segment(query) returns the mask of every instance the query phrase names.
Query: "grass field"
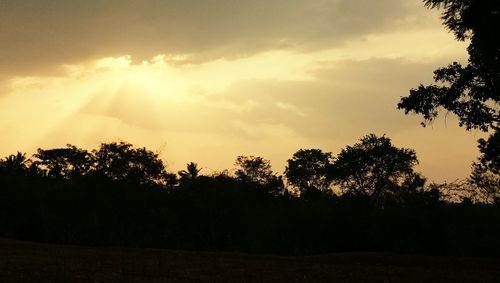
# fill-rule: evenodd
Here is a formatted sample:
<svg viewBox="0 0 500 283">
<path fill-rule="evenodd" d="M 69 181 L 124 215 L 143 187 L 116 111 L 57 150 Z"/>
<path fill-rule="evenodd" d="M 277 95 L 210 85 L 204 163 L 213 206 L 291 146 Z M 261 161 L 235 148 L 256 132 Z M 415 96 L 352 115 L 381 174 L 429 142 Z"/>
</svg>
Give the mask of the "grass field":
<svg viewBox="0 0 500 283">
<path fill-rule="evenodd" d="M 160 282 L 342 282 L 500 282 L 500 259 L 416 256 L 370 253 L 346 253 L 305 257 L 289 257 L 263 256 L 223 253 L 193 252 L 147 249 L 91 248 L 43 244 L 0 239 L 0 282 Z"/>
</svg>

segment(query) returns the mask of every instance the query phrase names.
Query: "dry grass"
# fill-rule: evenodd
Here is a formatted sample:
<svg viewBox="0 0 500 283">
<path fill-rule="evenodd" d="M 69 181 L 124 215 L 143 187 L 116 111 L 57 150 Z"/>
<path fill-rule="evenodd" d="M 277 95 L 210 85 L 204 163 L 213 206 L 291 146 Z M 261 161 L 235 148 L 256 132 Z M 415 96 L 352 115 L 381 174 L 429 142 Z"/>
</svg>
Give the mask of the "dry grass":
<svg viewBox="0 0 500 283">
<path fill-rule="evenodd" d="M 0 282 L 159 282 L 347 282 L 500 282 L 500 260 L 494 259 L 414 256 L 367 253 L 348 253 L 306 257 L 286 257 L 243 255 L 239 254 L 192 252 L 146 249 L 90 248 L 41 244 L 0 239 Z"/>
</svg>

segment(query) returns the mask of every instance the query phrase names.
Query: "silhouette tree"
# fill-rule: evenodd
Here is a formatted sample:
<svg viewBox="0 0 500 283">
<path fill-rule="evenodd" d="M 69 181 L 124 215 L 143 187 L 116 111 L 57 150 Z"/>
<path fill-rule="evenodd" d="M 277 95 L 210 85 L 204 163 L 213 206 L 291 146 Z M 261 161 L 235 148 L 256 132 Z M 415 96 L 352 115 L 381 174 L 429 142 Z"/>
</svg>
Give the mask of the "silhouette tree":
<svg viewBox="0 0 500 283">
<path fill-rule="evenodd" d="M 13 174 L 22 175 L 26 173 L 31 164 L 31 160 L 27 158 L 26 159 L 26 154 L 19 152 L 16 153 L 18 154 L 13 154 L 8 156 L 1 160 L 0 161 L 0 170 L 7 174 Z"/>
<path fill-rule="evenodd" d="M 476 198 L 480 202 L 491 203 L 500 201 L 500 131 L 497 130 L 490 136 L 488 140 L 480 139 L 479 142 L 479 148 L 481 155 L 476 162 L 473 163 L 472 168 L 472 172 L 468 180 L 471 186 L 476 190 L 476 194 L 480 196 Z"/>
<path fill-rule="evenodd" d="M 412 171 L 417 159 L 413 151 L 394 147 L 388 138 L 368 135 L 357 144 L 344 149 L 336 160 L 320 150 L 299 150 L 290 161 L 286 172 L 295 172 L 299 185 L 328 188 L 331 179 L 348 193 L 338 196 L 316 190 L 308 190 L 299 198 L 276 195 L 283 191 L 283 180 L 272 172 L 269 161 L 259 157 L 239 157 L 237 177 L 225 170 L 210 176 L 198 176 L 199 170 L 195 163 L 189 163 L 185 176 L 193 181 L 177 184 L 177 174 L 167 173 L 157 155 L 143 148 L 135 148 L 127 142 L 104 144 L 89 153 L 72 146 L 60 149 L 40 150 L 32 163 L 23 153 L 14 154 L 0 160 L 0 237 L 68 244 L 144 247 L 297 255 L 366 250 L 473 255 L 498 255 L 500 248 L 498 239 L 500 235 L 498 206 L 477 204 L 478 196 L 499 204 L 497 191 L 475 190 L 476 194 L 464 194 L 460 184 L 456 195 L 461 203 L 447 203 L 442 201 L 444 184 L 422 190 L 425 179 Z M 481 176 L 480 181 L 498 187 L 498 179 L 487 179 Z M 45 174 L 31 175 L 36 161 Z M 151 189 L 163 187 L 180 189 L 166 190 Z M 470 184 L 463 182 L 464 189 L 468 190 Z"/>
<path fill-rule="evenodd" d="M 87 151 L 68 144 L 66 148 L 49 149 L 49 150 L 38 149 L 38 153 L 33 155 L 37 159 L 33 162 L 42 170 L 46 176 L 53 178 L 61 178 L 68 179 L 84 175 L 89 172 L 93 165 L 93 156 Z"/>
<path fill-rule="evenodd" d="M 191 180 L 195 180 L 198 176 L 200 171 L 201 171 L 201 168 L 198 168 L 198 164 L 193 162 L 189 162 L 191 163 L 188 163 L 185 170 L 178 171 L 178 175 L 180 176 L 180 181 L 182 182 Z"/>
<path fill-rule="evenodd" d="M 393 145 L 390 139 L 384 136 L 378 137 L 373 134 L 362 137 L 360 142 L 341 150 L 334 163 L 330 172 L 334 184 L 339 186 L 346 194 L 369 197 L 376 202 L 383 201 L 389 197 L 396 194 L 401 187 L 405 184 L 411 183 L 413 185 L 422 180 L 417 179 L 413 168 L 418 162 L 414 151 L 410 149 L 398 148 Z"/>
<path fill-rule="evenodd" d="M 277 176 L 272 170 L 270 163 L 270 161 L 261 157 L 249 156 L 238 156 L 235 163 L 238 167 L 235 173 L 237 179 L 243 182 L 252 183 L 258 185 L 269 193 L 274 195 L 278 195 L 284 193 L 284 185 L 283 181 L 282 176 Z"/>
<path fill-rule="evenodd" d="M 308 190 L 315 189 L 322 191 L 326 191 L 330 189 L 332 181 L 328 176 L 328 171 L 331 167 L 331 163 L 333 159 L 331 153 L 322 151 L 319 149 L 301 149 L 295 153 L 292 158 L 287 161 L 288 165 L 286 166 L 285 173 L 286 178 L 289 184 L 300 192 L 301 194 Z"/>
<path fill-rule="evenodd" d="M 179 185 L 179 180 L 176 174 L 174 173 L 167 172 L 165 175 L 164 180 L 164 184 L 167 189 L 172 189 Z"/>
<path fill-rule="evenodd" d="M 475 201 L 485 203 L 494 203 L 500 201 L 500 173 L 499 175 L 497 169 L 492 170 L 492 169 L 488 167 L 488 162 L 475 162 L 472 167 L 472 173 L 470 177 L 467 185 L 472 186 L 474 198 Z"/>
<path fill-rule="evenodd" d="M 436 69 L 434 79 L 439 85 L 420 86 L 416 89 L 412 89 L 409 96 L 402 99 L 398 106 L 407 113 L 412 112 L 423 115 L 426 121 L 431 121 L 439 115 L 439 110 L 443 108 L 457 115 L 460 120 L 460 124 L 468 129 L 477 128 L 485 131 L 492 127 L 498 126 L 499 120 L 499 111 L 497 107 L 500 99 L 500 40 L 496 27 L 500 25 L 500 1 L 446 0 L 425 0 L 425 6 L 432 8 L 444 9 L 442 16 L 445 26 L 453 32 L 458 40 L 470 39 L 470 44 L 468 48 L 469 58 L 469 63 L 465 66 L 455 62 L 447 67 Z"/>
<path fill-rule="evenodd" d="M 103 143 L 98 150 L 92 150 L 95 160 L 95 171 L 114 180 L 128 181 L 141 184 L 158 185 L 165 185 L 168 176 L 163 162 L 157 154 L 144 148 L 133 148 L 132 144 L 122 142 L 114 143 Z"/>
<path fill-rule="evenodd" d="M 497 129 L 489 138 L 488 140 L 480 139 L 479 142 L 479 148 L 481 155 L 479 159 L 479 163 L 486 169 L 490 171 L 495 174 L 500 175 L 500 131 Z"/>
<path fill-rule="evenodd" d="M 265 159 L 261 157 L 249 156 L 238 156 L 235 163 L 238 167 L 235 173 L 237 178 L 243 181 L 247 181 L 256 183 L 261 184 L 266 184 L 274 175 L 274 174 L 271 168 L 270 161 Z"/>
<path fill-rule="evenodd" d="M 479 140 L 482 157 L 480 161 L 488 163 L 483 169 L 493 170 L 493 174 L 498 174 L 500 159 L 500 106 L 500 38 L 497 27 L 500 26 L 500 1 L 452 0 L 424 0 L 425 5 L 430 8 L 443 10 L 442 19 L 445 26 L 454 33 L 459 41 L 470 40 L 468 48 L 469 59 L 466 66 L 455 62 L 446 67 L 438 69 L 434 72 L 434 79 L 436 83 L 428 86 L 421 85 L 417 88 L 410 90 L 410 95 L 401 99 L 398 108 L 404 110 L 406 114 L 411 112 L 422 115 L 424 119 L 422 123 L 424 126 L 435 119 L 443 109 L 457 115 L 459 119 L 459 125 L 468 129 L 479 129 L 486 132 L 492 129 L 493 133 L 488 140 Z"/>
</svg>

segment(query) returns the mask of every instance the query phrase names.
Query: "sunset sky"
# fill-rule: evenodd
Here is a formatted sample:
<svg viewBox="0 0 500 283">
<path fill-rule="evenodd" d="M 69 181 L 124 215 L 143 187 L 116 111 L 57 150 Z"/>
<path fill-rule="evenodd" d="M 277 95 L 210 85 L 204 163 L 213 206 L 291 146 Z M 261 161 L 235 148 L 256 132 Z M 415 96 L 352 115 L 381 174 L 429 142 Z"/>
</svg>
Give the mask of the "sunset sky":
<svg viewBox="0 0 500 283">
<path fill-rule="evenodd" d="M 355 144 L 364 134 L 373 133 L 390 137 L 397 146 L 414 148 L 420 161 L 418 170 L 435 182 L 451 181 L 467 176 L 477 155 L 476 140 L 483 136 L 478 132 L 467 132 L 457 126 L 455 117 L 444 115 L 427 128 L 419 126 L 420 118 L 395 109 L 400 97 L 407 95 L 410 88 L 432 82 L 432 71 L 453 61 L 467 62 L 466 43 L 457 41 L 441 25 L 438 13 L 426 9 L 420 0 L 143 0 L 0 0 L 0 155 L 4 156 L 19 151 L 31 154 L 38 148 L 60 147 L 69 143 L 88 149 L 97 147 L 100 143 L 122 140 L 160 152 L 170 171 L 181 170 L 190 161 L 198 162 L 205 174 L 232 167 L 237 155 L 255 155 L 270 159 L 275 171 L 282 173 L 287 159 L 300 148 L 317 148 L 337 154 L 343 146 Z"/>
</svg>

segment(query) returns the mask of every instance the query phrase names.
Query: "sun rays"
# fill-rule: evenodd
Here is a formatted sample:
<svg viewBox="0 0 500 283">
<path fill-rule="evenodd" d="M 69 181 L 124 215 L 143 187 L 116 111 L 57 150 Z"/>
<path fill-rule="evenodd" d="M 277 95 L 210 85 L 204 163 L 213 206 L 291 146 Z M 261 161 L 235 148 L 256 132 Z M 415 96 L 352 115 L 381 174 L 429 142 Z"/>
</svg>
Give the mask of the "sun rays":
<svg viewBox="0 0 500 283">
<path fill-rule="evenodd" d="M 71 143 L 90 148 L 102 142 L 124 140 L 154 149 L 165 148 L 162 156 L 171 164 L 182 165 L 194 158 L 212 168 L 227 168 L 240 153 L 261 154 L 275 161 L 278 169 L 290 153 L 303 146 L 329 148 L 333 151 L 357 138 L 361 134 L 380 131 L 397 137 L 401 127 L 399 120 L 411 122 L 395 109 L 395 102 L 413 85 L 416 75 L 410 79 L 398 76 L 404 67 L 407 72 L 426 73 L 434 67 L 418 61 L 427 59 L 418 57 L 413 49 L 404 48 L 407 43 L 388 44 L 376 40 L 372 43 L 383 47 L 372 55 L 361 47 L 367 42 L 351 43 L 342 48 L 312 52 L 269 51 L 250 56 L 222 58 L 197 63 L 190 55 L 158 55 L 142 61 L 128 55 L 103 58 L 63 65 L 58 72 L 49 76 L 18 77 L 11 81 L 9 94 L 0 98 L 0 140 L 4 145 L 1 149 L 4 154 L 20 150 L 31 153 L 38 147 L 56 147 Z M 390 109 L 368 121 L 363 113 L 377 108 Z M 389 47 L 393 50 L 404 50 L 403 58 L 383 57 L 384 53 L 391 54 Z M 398 85 L 391 81 L 391 75 L 397 77 Z M 471 161 L 476 153 L 472 149 L 469 154 Z M 447 176 L 442 172 L 436 172 L 436 176 Z M 474 137 L 467 142 L 474 145 Z M 467 166 L 471 162 L 462 157 Z M 383 94 L 384 100 L 375 96 Z M 382 75 L 379 71 L 382 67 L 385 71 Z M 465 171 L 457 167 L 454 171 Z"/>
</svg>

